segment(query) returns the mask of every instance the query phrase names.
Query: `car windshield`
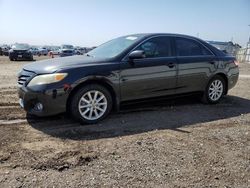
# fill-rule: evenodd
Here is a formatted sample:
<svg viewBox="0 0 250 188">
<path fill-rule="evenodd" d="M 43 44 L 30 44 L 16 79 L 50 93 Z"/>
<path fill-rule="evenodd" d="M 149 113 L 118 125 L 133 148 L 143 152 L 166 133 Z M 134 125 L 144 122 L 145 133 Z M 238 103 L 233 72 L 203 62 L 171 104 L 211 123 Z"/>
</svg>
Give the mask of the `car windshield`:
<svg viewBox="0 0 250 188">
<path fill-rule="evenodd" d="M 11 47 L 14 49 L 18 49 L 22 50 L 29 49 L 30 48 L 28 44 L 16 44 Z"/>
<path fill-rule="evenodd" d="M 64 45 L 63 44 L 62 49 L 73 49 L 73 46 L 71 45 Z"/>
<path fill-rule="evenodd" d="M 120 54 L 129 47 L 134 44 L 144 36 L 142 35 L 137 35 L 133 36 L 130 36 L 120 37 L 107 42 L 90 51 L 88 54 L 85 54 L 88 56 L 100 58 L 112 58 L 117 56 Z"/>
</svg>

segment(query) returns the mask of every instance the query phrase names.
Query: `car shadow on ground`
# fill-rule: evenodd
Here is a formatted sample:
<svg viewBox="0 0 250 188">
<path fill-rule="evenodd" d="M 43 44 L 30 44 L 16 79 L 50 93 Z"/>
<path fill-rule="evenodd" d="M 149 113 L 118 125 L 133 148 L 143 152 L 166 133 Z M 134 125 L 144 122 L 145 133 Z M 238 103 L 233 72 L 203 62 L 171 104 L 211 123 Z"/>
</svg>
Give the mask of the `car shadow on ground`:
<svg viewBox="0 0 250 188">
<path fill-rule="evenodd" d="M 250 113 L 250 100 L 244 98 L 233 96 L 225 96 L 220 103 L 215 105 L 205 105 L 200 103 L 199 99 L 195 96 L 188 97 L 175 99 L 164 99 L 126 105 L 121 108 L 121 112 L 112 114 L 105 120 L 98 124 L 90 125 L 82 125 L 74 121 L 65 114 L 60 115 L 47 118 L 31 118 L 27 117 L 28 123 L 34 128 L 46 134 L 63 139 L 84 140 L 92 140 L 96 139 L 117 137 L 136 134 L 143 133 L 155 130 L 160 130 L 169 129 L 189 134 L 189 132 L 181 129 L 181 127 L 185 127 L 197 124 L 215 121 L 217 120 L 226 119 Z"/>
</svg>

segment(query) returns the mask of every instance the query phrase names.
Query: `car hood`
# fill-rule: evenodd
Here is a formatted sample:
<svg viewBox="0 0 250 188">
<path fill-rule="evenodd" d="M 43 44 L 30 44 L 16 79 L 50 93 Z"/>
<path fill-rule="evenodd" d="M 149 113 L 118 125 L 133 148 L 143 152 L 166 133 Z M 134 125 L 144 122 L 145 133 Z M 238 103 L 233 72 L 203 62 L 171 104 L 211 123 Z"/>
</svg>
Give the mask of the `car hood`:
<svg viewBox="0 0 250 188">
<path fill-rule="evenodd" d="M 64 48 L 66 49 L 60 49 L 63 51 L 74 51 L 74 49 L 68 49 Z"/>
<path fill-rule="evenodd" d="M 29 49 L 21 49 L 15 48 L 10 50 L 17 51 L 29 51 Z"/>
<path fill-rule="evenodd" d="M 24 66 L 23 69 L 33 72 L 37 74 L 46 74 L 55 72 L 61 69 L 65 69 L 69 68 L 78 67 L 98 65 L 102 62 L 107 62 L 107 59 L 99 59 L 91 57 L 85 56 L 71 56 L 69 57 L 64 57 L 49 59 L 31 63 Z"/>
</svg>

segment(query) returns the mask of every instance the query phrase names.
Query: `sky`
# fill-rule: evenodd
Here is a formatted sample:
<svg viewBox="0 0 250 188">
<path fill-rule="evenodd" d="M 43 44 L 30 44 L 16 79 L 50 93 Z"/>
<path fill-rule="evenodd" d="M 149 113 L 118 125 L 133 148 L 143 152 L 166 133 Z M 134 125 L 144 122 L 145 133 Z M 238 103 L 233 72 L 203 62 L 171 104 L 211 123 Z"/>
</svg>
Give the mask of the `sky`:
<svg viewBox="0 0 250 188">
<path fill-rule="evenodd" d="M 0 0 L 0 44 L 9 44 L 17 42 L 22 43 L 28 43 L 32 45 L 53 45 L 70 44 L 84 46 L 96 46 L 113 38 L 125 35 L 137 33 L 178 33 L 196 36 L 205 40 L 228 41 L 232 40 L 240 45 L 245 46 L 250 36 L 250 0 L 87 0 Z"/>
</svg>

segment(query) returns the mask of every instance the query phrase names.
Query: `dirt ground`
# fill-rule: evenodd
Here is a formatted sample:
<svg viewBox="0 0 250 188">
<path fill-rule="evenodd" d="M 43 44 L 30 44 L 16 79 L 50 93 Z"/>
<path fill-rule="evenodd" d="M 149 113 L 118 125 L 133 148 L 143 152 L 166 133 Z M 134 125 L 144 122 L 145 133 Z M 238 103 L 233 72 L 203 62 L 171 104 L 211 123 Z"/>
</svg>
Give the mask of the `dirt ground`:
<svg viewBox="0 0 250 188">
<path fill-rule="evenodd" d="M 16 74 L 26 62 L 10 62 L 7 57 L 0 57 L 0 187 L 144 187 L 228 187 L 235 187 L 246 188 L 250 186 L 250 64 L 244 63 L 240 65 L 241 75 L 236 87 L 217 105 L 202 105 L 196 97 L 191 97 L 136 104 L 123 107 L 121 113 L 113 113 L 105 120 L 99 124 L 93 125 L 80 125 L 69 118 L 64 114 L 48 118 L 35 118 L 27 117 L 24 111 L 19 108 L 16 87 Z"/>
</svg>

